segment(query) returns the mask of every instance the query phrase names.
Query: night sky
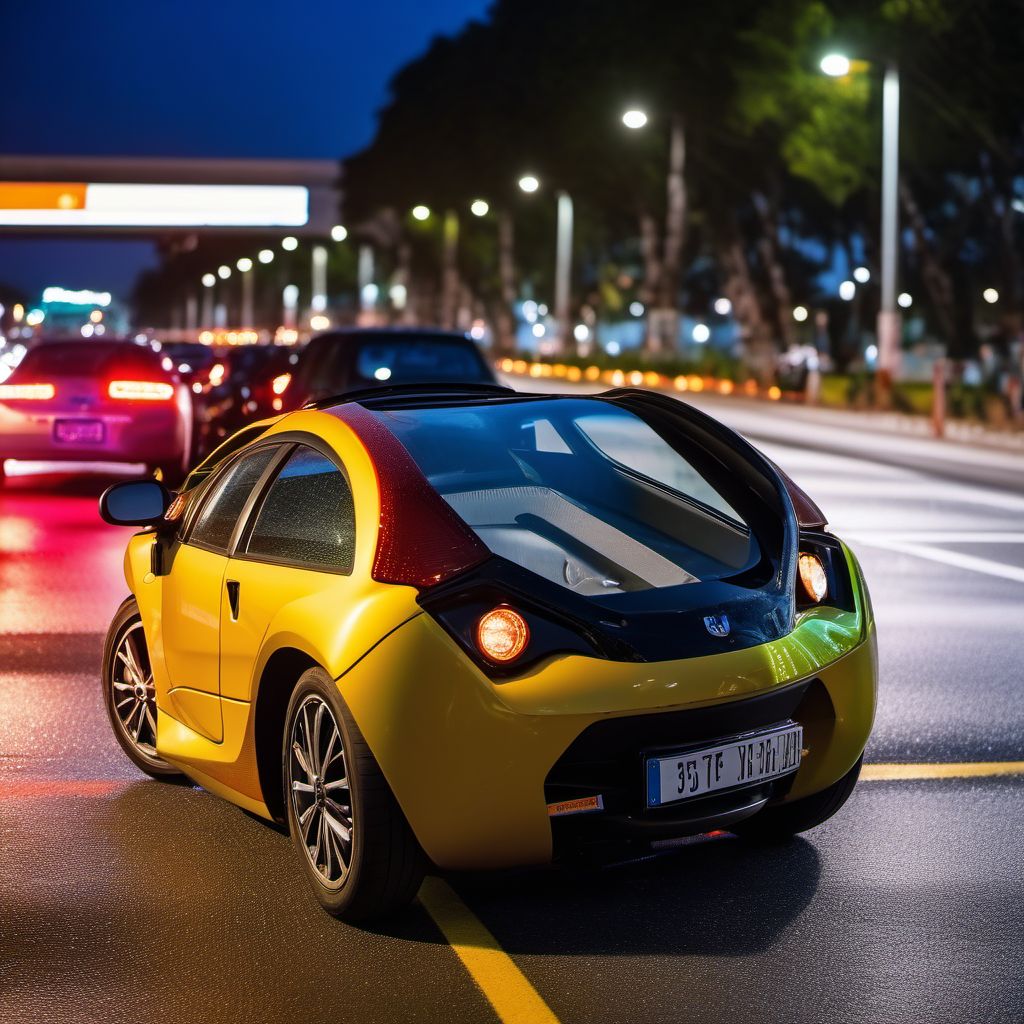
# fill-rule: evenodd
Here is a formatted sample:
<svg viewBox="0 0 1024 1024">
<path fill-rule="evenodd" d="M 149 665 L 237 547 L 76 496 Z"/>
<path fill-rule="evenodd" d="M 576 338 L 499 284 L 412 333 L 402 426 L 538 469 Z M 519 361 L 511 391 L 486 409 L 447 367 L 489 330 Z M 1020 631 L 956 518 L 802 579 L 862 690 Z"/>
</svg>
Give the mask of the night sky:
<svg viewBox="0 0 1024 1024">
<path fill-rule="evenodd" d="M 457 30 L 466 20 L 483 16 L 491 0 L 385 0 L 377 3 L 319 0 L 261 2 L 257 0 L 0 0 L 0 153 L 17 154 L 304 158 L 339 158 L 360 149 L 372 139 L 376 110 L 385 102 L 387 79 L 405 62 L 423 51 L 432 37 Z M 153 259 L 153 248 L 146 242 L 98 242 L 0 238 L 0 280 L 35 294 L 48 284 L 109 290 L 126 298 L 137 270 Z"/>
</svg>

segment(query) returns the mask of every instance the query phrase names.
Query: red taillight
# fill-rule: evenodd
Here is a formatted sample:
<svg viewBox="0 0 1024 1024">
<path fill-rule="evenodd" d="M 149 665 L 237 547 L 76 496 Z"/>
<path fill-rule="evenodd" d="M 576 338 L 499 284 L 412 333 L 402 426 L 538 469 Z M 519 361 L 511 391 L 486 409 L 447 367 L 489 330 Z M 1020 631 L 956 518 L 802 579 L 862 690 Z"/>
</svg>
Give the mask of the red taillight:
<svg viewBox="0 0 1024 1024">
<path fill-rule="evenodd" d="M 380 523 L 372 575 L 377 581 L 427 588 L 484 561 L 491 554 L 484 544 L 430 485 L 404 446 L 372 412 L 356 404 L 349 404 L 330 411 L 352 429 L 367 451 L 376 471 L 380 501 Z"/>
<path fill-rule="evenodd" d="M 129 380 L 113 380 L 108 386 L 108 395 L 111 399 L 138 401 L 166 401 L 174 398 L 174 388 L 171 384 L 164 382 Z"/>
<path fill-rule="evenodd" d="M 55 386 L 51 383 L 34 383 L 30 384 L 0 384 L 0 401 L 7 400 L 30 401 L 49 400 L 54 398 L 56 394 Z"/>
</svg>

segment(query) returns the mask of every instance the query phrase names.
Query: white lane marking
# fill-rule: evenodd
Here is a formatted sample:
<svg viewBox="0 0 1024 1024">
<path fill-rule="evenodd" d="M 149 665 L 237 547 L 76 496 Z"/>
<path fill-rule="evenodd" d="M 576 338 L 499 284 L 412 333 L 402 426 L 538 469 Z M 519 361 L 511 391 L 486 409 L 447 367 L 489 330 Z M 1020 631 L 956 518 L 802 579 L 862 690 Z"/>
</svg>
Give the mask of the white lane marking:
<svg viewBox="0 0 1024 1024">
<path fill-rule="evenodd" d="M 1024 583 L 1024 569 L 989 560 L 916 543 L 912 543 L 858 533 L 846 535 L 853 541 L 896 552 L 910 555 L 948 565 L 1018 582 Z"/>
<path fill-rule="evenodd" d="M 917 543 L 924 542 L 930 544 L 963 543 L 1024 544 L 1024 532 L 1002 531 L 932 531 L 928 530 L 910 531 L 890 531 L 854 530 L 852 534 L 867 543 L 873 538 L 904 543 Z"/>
<path fill-rule="evenodd" d="M 816 497 L 822 495 L 853 496 L 874 500 L 881 498 L 906 498 L 918 504 L 934 501 L 983 505 L 988 507 L 1011 511 L 1024 511 L 1024 497 L 1007 493 L 963 486 L 937 484 L 932 481 L 890 482 L 877 481 L 845 480 L 836 478 L 817 481 L 813 486 L 813 493 Z"/>
</svg>

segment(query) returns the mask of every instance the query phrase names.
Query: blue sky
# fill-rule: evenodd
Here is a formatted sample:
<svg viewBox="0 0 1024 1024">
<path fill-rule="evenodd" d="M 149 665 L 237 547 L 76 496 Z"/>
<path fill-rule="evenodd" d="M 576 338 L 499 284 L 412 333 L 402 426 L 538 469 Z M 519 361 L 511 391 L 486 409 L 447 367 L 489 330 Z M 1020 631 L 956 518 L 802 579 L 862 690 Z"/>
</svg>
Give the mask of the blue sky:
<svg viewBox="0 0 1024 1024">
<path fill-rule="evenodd" d="M 0 4 L 0 39 L 4 40 L 0 85 L 0 152 L 7 154 L 339 158 L 358 150 L 372 139 L 376 110 L 385 103 L 387 79 L 405 62 L 423 51 L 433 36 L 453 32 L 470 19 L 484 16 L 490 0 L 391 0 L 376 3 L 258 0 L 38 0 Z M 138 269 L 154 257 L 149 243 L 4 239 L 0 235 L 0 281 L 34 292 L 49 284 L 110 290 L 125 296 Z"/>
</svg>

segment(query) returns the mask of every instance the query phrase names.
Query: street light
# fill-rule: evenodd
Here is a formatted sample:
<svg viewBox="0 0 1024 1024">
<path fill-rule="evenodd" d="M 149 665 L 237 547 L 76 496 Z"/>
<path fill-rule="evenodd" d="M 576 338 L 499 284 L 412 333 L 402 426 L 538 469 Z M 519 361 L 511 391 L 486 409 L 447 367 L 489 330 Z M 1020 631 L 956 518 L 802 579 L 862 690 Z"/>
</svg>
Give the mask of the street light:
<svg viewBox="0 0 1024 1024">
<path fill-rule="evenodd" d="M 529 194 L 537 191 L 539 187 L 539 181 L 537 177 L 531 174 L 524 174 L 518 181 L 518 187 L 524 192 Z"/>
<path fill-rule="evenodd" d="M 425 221 L 430 218 L 431 213 L 430 208 L 422 204 L 414 206 L 411 212 L 414 219 L 418 221 Z"/>
<path fill-rule="evenodd" d="M 856 293 L 856 286 L 854 282 L 850 280 L 845 280 L 839 284 L 838 290 L 840 298 L 845 301 L 852 301 Z"/>
<path fill-rule="evenodd" d="M 202 277 L 202 283 L 205 288 L 212 288 L 216 282 L 216 276 L 212 273 L 205 273 Z"/>
<path fill-rule="evenodd" d="M 878 349 L 878 368 L 884 390 L 898 373 L 900 361 L 901 319 L 897 297 L 898 255 L 898 161 L 900 87 L 899 72 L 895 62 L 886 64 L 883 82 L 883 113 L 881 247 L 880 273 L 881 281 L 881 300 L 877 323 Z M 824 73 L 833 77 L 846 77 L 854 68 L 854 63 L 864 66 L 863 62 L 853 62 L 843 54 L 833 53 L 821 58 L 820 67 Z"/>
<path fill-rule="evenodd" d="M 489 205 L 484 199 L 476 199 L 471 203 L 470 208 L 471 213 L 478 217 L 484 217 L 489 211 Z"/>
<path fill-rule="evenodd" d="M 648 123 L 648 116 L 643 110 L 637 109 L 631 109 L 624 112 L 622 116 L 622 122 L 626 127 L 634 130 L 642 128 Z"/>
<path fill-rule="evenodd" d="M 252 269 L 253 265 L 253 261 L 249 257 L 244 257 L 237 260 L 236 265 L 237 269 L 242 273 L 246 273 Z"/>
<path fill-rule="evenodd" d="M 344 241 L 348 235 L 348 230 L 341 224 L 333 226 L 330 233 L 332 240 L 339 243 Z"/>
<path fill-rule="evenodd" d="M 223 280 L 228 280 L 231 276 L 231 269 L 226 265 L 222 265 L 218 267 L 217 273 L 219 277 Z"/>
<path fill-rule="evenodd" d="M 863 266 L 859 266 L 853 270 L 853 277 L 856 282 L 862 284 L 868 283 L 870 279 L 870 272 L 868 268 Z"/>
<path fill-rule="evenodd" d="M 850 73 L 851 65 L 849 58 L 842 54 L 838 53 L 832 53 L 824 56 L 821 60 L 819 65 L 822 72 L 831 77 L 845 77 Z"/>
<path fill-rule="evenodd" d="M 261 249 L 258 254 L 258 259 L 261 264 L 268 264 L 272 262 L 274 258 L 274 252 L 270 249 Z"/>
<path fill-rule="evenodd" d="M 986 303 L 993 304 L 997 302 L 999 298 L 999 292 L 994 288 L 990 287 L 983 290 L 982 297 Z"/>
<path fill-rule="evenodd" d="M 298 240 L 293 236 L 285 236 L 281 242 L 281 248 L 286 251 L 293 251 L 297 249 L 298 245 Z"/>
</svg>

